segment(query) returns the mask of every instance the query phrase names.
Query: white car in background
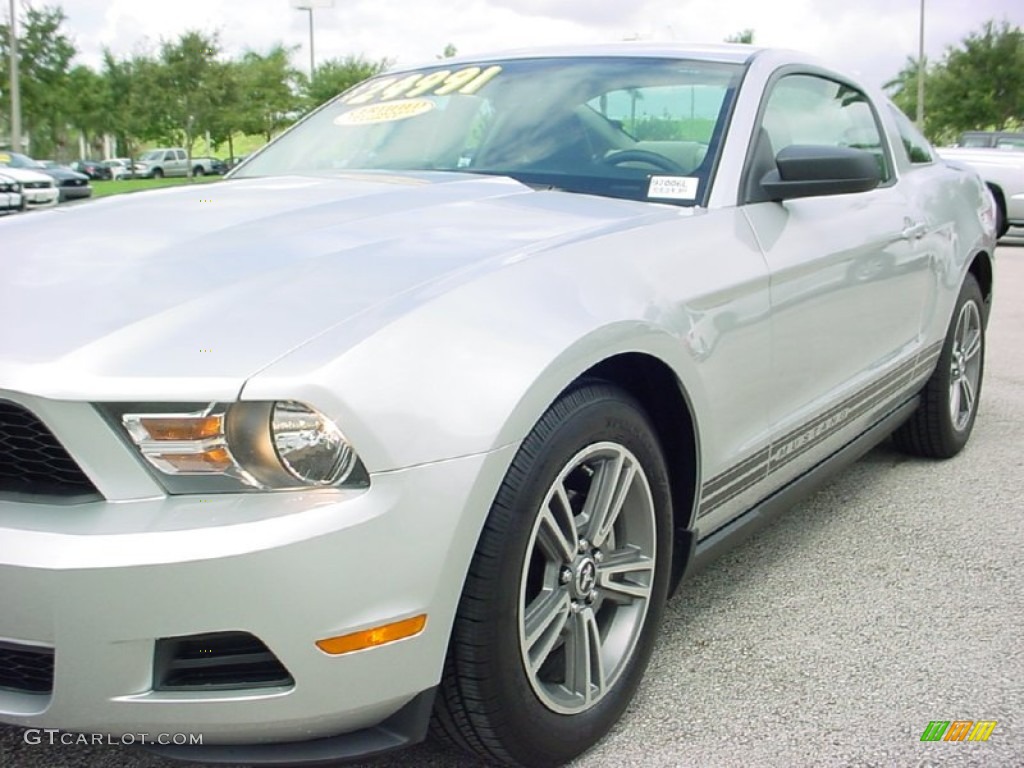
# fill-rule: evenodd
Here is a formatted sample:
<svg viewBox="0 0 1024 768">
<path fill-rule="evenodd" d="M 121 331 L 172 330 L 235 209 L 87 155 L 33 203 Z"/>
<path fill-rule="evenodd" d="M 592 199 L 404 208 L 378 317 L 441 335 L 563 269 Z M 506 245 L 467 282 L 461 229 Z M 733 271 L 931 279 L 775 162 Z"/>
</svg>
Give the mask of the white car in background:
<svg viewBox="0 0 1024 768">
<path fill-rule="evenodd" d="M 20 183 L 13 178 L 0 173 L 0 215 L 4 215 L 20 211 L 24 205 L 24 199 L 22 195 Z"/>
<path fill-rule="evenodd" d="M 0 151 L 0 172 L 4 176 L 14 180 L 20 184 L 24 207 L 29 208 L 46 207 L 56 205 L 58 201 L 59 191 L 55 181 L 52 177 L 37 171 L 19 168 L 14 168 L 7 164 L 10 158 L 8 154 Z"/>
<path fill-rule="evenodd" d="M 1005 234 L 1009 227 L 1024 227 L 1024 151 L 994 147 L 965 147 L 947 148 L 936 148 L 938 154 L 942 159 L 968 167 L 980 175 L 992 193 L 997 203 L 997 226 L 1000 237 Z"/>
<path fill-rule="evenodd" d="M 103 161 L 103 166 L 109 168 L 111 172 L 111 176 L 112 180 L 117 180 L 122 178 L 131 176 L 132 161 L 128 158 L 112 158 Z"/>
</svg>

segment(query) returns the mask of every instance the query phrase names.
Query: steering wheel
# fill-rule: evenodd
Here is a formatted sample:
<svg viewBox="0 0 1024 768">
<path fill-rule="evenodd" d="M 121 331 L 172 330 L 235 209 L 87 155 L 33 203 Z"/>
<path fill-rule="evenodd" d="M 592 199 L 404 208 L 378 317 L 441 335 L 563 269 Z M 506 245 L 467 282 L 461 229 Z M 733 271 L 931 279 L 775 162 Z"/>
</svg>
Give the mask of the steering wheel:
<svg viewBox="0 0 1024 768">
<path fill-rule="evenodd" d="M 602 158 L 601 162 L 608 165 L 615 166 L 630 162 L 637 162 L 651 165 L 660 170 L 675 174 L 685 174 L 689 172 L 676 162 L 662 155 L 647 150 L 637 149 L 626 149 L 613 152 Z"/>
</svg>

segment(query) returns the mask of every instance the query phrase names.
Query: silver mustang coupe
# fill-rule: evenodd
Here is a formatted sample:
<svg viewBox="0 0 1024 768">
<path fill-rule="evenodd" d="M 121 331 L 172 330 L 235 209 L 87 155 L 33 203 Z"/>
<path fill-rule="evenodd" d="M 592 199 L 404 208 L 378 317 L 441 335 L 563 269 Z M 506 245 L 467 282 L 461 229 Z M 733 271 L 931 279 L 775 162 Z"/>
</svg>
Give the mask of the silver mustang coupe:
<svg viewBox="0 0 1024 768">
<path fill-rule="evenodd" d="M 381 75 L 335 98 L 215 184 L 147 192 L 0 223 L 0 722 L 86 734 L 140 734 L 166 753 L 197 760 L 270 764 L 352 759 L 419 741 L 432 729 L 495 764 L 556 767 L 593 746 L 619 718 L 641 682 L 667 599 L 688 569 L 743 535 L 887 436 L 913 455 L 947 459 L 966 445 L 977 413 L 993 284 L 995 202 L 973 171 L 945 166 L 904 116 L 876 92 L 800 55 L 736 45 L 702 48 L 625 44 L 446 61 Z M 189 733 L 189 745 L 159 737 Z"/>
</svg>

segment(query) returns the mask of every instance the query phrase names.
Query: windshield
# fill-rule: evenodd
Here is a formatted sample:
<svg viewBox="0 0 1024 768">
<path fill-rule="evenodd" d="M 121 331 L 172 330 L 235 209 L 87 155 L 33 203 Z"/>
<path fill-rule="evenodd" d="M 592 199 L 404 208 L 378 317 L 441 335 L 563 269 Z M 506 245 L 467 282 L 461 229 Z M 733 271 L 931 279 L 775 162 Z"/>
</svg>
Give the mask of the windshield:
<svg viewBox="0 0 1024 768">
<path fill-rule="evenodd" d="M 43 164 L 27 156 L 13 152 L 0 152 L 0 166 L 5 166 L 13 168 L 30 169 L 35 169 L 44 168 Z"/>
<path fill-rule="evenodd" d="M 150 161 L 162 159 L 164 152 L 163 150 L 151 150 L 144 153 L 140 158 L 141 161 Z"/>
<path fill-rule="evenodd" d="M 742 69 L 739 65 L 704 62 L 621 57 L 517 60 L 447 68 L 440 66 L 373 78 L 341 95 L 278 139 L 234 174 L 235 178 L 304 173 L 330 174 L 350 170 L 465 172 L 509 176 L 532 185 L 616 197 L 693 205 L 702 200 Z"/>
</svg>

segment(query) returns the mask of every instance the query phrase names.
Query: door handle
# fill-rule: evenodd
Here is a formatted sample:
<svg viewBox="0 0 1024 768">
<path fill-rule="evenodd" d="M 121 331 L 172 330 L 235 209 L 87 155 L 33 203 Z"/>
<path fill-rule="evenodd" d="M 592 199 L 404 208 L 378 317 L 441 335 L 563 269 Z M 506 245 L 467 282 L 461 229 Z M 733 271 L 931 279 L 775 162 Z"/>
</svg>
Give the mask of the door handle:
<svg viewBox="0 0 1024 768">
<path fill-rule="evenodd" d="M 921 223 L 917 223 L 907 227 L 901 232 L 902 239 L 909 240 L 915 240 L 923 238 L 926 233 L 927 228 L 925 224 Z"/>
</svg>

